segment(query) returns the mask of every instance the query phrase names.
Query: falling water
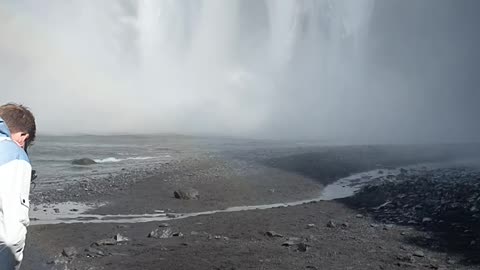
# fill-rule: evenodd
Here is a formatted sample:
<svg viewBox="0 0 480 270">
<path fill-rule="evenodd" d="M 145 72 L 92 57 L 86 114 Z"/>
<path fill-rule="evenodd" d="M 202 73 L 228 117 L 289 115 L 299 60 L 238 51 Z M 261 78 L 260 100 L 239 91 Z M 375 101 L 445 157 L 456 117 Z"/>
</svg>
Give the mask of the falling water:
<svg viewBox="0 0 480 270">
<path fill-rule="evenodd" d="M 328 98 L 334 91 L 342 91 L 346 83 L 341 74 L 350 74 L 349 83 L 354 84 L 361 78 L 363 50 L 374 0 L 265 0 L 261 1 L 221 0 L 174 0 L 46 1 L 41 3 L 29 0 L 18 3 L 9 3 L 0 8 L 0 12 L 7 21 L 0 29 L 8 37 L 0 42 L 0 48 L 23 58 L 29 68 L 22 71 L 32 84 L 23 88 L 46 91 L 54 98 L 49 99 L 68 114 L 71 108 L 93 111 L 102 124 L 91 123 L 80 127 L 85 133 L 90 129 L 107 128 L 113 130 L 123 130 L 125 120 L 134 120 L 134 128 L 156 125 L 152 129 L 156 131 L 215 131 L 240 134 L 254 133 L 267 122 L 275 112 L 271 100 L 281 98 L 284 92 L 301 91 L 305 85 L 315 85 L 317 96 L 309 94 L 308 99 Z M 66 124 L 72 120 L 72 116 L 64 118 Z M 299 99 L 307 97 L 299 93 Z"/>
</svg>

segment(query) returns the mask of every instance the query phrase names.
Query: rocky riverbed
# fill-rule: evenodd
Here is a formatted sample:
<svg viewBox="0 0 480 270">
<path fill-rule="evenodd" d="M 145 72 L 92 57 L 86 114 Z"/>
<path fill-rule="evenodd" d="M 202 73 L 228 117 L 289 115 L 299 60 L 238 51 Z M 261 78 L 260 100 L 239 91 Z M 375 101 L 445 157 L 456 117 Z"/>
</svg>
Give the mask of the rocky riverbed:
<svg viewBox="0 0 480 270">
<path fill-rule="evenodd" d="M 477 168 L 459 167 L 452 168 L 422 169 L 403 169 L 400 175 L 393 177 L 388 176 L 382 177 L 375 182 L 362 188 L 355 196 L 347 200 L 348 204 L 356 208 L 371 214 L 378 222 L 412 226 L 422 231 L 431 232 L 432 237 L 424 239 L 418 239 L 412 238 L 411 241 L 435 249 L 444 251 L 448 250 L 465 254 L 467 262 L 480 262 L 480 172 Z"/>
<path fill-rule="evenodd" d="M 352 199 L 303 204 L 298 206 L 205 215 L 157 222 L 133 223 L 107 223 L 97 224 L 85 223 L 30 226 L 23 269 L 417 269 L 477 269 L 476 265 L 465 252 L 439 248 L 431 244 L 425 245 L 422 239 L 435 239 L 434 233 L 428 227 L 418 226 L 429 218 L 435 223 L 437 217 L 432 214 L 413 219 L 416 223 L 402 222 L 404 213 L 389 206 L 386 202 L 403 193 L 398 190 L 382 197 L 382 192 L 368 194 L 368 190 L 398 183 L 407 183 L 419 175 L 436 175 L 427 169 L 401 171 L 400 176 L 386 174 L 373 180 L 375 184 L 364 189 Z M 124 171 L 125 177 L 118 180 L 92 181 L 75 183 L 61 190 L 44 192 L 36 194 L 51 202 L 58 201 L 102 202 L 106 204 L 90 212 L 97 215 L 154 213 L 160 209 L 178 213 L 223 209 L 232 206 L 261 204 L 300 200 L 318 196 L 323 187 L 342 177 L 367 170 L 396 167 L 433 161 L 447 161 L 446 151 L 425 151 L 425 147 L 363 147 L 334 147 L 311 149 L 289 149 L 259 150 L 177 161 L 159 169 L 153 174 L 137 176 Z M 176 199 L 174 192 L 180 189 L 195 190 L 195 200 Z M 389 209 L 393 214 L 384 218 L 373 209 Z M 474 172 L 459 168 L 454 174 L 466 173 L 473 176 Z"/>
</svg>

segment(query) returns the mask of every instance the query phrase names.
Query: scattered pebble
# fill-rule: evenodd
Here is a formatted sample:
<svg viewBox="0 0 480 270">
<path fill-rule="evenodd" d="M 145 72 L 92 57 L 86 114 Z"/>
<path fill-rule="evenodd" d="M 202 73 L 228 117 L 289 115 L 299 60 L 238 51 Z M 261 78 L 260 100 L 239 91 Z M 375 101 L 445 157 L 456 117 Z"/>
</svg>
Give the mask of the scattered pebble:
<svg viewBox="0 0 480 270">
<path fill-rule="evenodd" d="M 289 240 L 284 242 L 283 241 L 282 246 L 288 246 L 286 247 L 291 246 L 295 245 L 295 243 L 296 242 Z"/>
<path fill-rule="evenodd" d="M 283 235 L 278 233 L 274 231 L 268 231 L 264 234 L 267 236 L 272 237 L 283 237 Z"/>
<path fill-rule="evenodd" d="M 420 257 L 425 257 L 425 255 L 423 251 L 418 250 L 413 252 L 413 256 Z"/>
<path fill-rule="evenodd" d="M 304 252 L 308 251 L 309 247 L 310 246 L 306 244 L 302 242 L 303 243 L 299 243 L 297 244 L 297 248 L 296 250 L 300 252 Z"/>
<path fill-rule="evenodd" d="M 336 223 L 333 221 L 331 220 L 325 225 L 330 228 L 335 228 L 336 227 Z"/>
<path fill-rule="evenodd" d="M 47 264 L 52 265 L 61 265 L 68 264 L 68 260 L 65 258 L 58 258 L 54 260 L 47 261 Z"/>
<path fill-rule="evenodd" d="M 114 237 L 114 239 L 118 242 L 116 243 L 128 242 L 129 240 L 130 239 L 126 237 L 121 235 L 122 234 L 116 234 Z"/>
<path fill-rule="evenodd" d="M 162 239 L 169 238 L 173 236 L 173 233 L 171 229 L 169 228 L 165 228 L 167 229 L 156 229 L 150 232 L 147 237 L 150 238 L 157 238 Z"/>
<path fill-rule="evenodd" d="M 101 250 L 91 247 L 87 248 L 86 247 L 85 251 L 88 255 L 93 256 L 105 256 L 105 253 Z"/>
<path fill-rule="evenodd" d="M 116 245 L 117 243 L 117 241 L 116 240 L 112 238 L 107 238 L 109 239 L 103 239 L 96 242 L 94 244 L 98 246 L 112 245 Z"/>
<path fill-rule="evenodd" d="M 389 230 L 393 228 L 395 226 L 392 224 L 385 224 L 383 228 L 385 230 Z"/>
<path fill-rule="evenodd" d="M 62 255 L 66 257 L 71 258 L 77 255 L 78 253 L 78 251 L 73 247 L 67 247 L 63 249 L 62 254 Z"/>
<path fill-rule="evenodd" d="M 432 220 L 432 218 L 426 217 L 422 219 L 423 224 L 424 223 L 433 221 Z"/>
</svg>

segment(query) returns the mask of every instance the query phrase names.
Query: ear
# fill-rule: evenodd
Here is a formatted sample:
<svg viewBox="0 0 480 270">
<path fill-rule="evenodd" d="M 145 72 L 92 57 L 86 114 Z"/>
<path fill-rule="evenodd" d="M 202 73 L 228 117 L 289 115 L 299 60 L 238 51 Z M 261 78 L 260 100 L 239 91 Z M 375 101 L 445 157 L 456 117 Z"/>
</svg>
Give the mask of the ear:
<svg viewBox="0 0 480 270">
<path fill-rule="evenodd" d="M 18 132 L 11 135 L 12 140 L 18 144 L 21 148 L 25 149 L 26 145 L 27 141 L 28 143 L 28 138 L 31 136 L 27 133 L 22 132 Z"/>
<path fill-rule="evenodd" d="M 24 145 L 27 143 L 30 136 L 29 133 L 21 133 L 21 138 Z"/>
</svg>

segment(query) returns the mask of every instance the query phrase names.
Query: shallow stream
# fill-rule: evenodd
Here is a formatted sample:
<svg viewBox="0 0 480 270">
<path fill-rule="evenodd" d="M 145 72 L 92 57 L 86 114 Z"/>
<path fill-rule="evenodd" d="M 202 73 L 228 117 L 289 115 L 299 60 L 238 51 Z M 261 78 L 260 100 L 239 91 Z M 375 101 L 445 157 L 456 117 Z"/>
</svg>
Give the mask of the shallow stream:
<svg viewBox="0 0 480 270">
<path fill-rule="evenodd" d="M 218 213 L 268 209 L 282 207 L 294 206 L 312 202 L 325 201 L 343 198 L 351 196 L 364 185 L 381 177 L 389 175 L 395 176 L 400 173 L 399 169 L 377 169 L 352 175 L 338 180 L 319 191 L 319 196 L 317 197 L 298 201 L 259 205 L 237 206 L 216 210 L 188 213 L 167 213 L 163 210 L 157 210 L 152 214 L 105 215 L 88 214 L 87 212 L 102 205 L 85 204 L 70 202 L 57 204 L 41 205 L 36 205 L 30 214 L 31 225 L 59 224 L 64 223 L 68 224 L 75 223 L 134 223 L 160 221 L 165 221 Z"/>
</svg>

